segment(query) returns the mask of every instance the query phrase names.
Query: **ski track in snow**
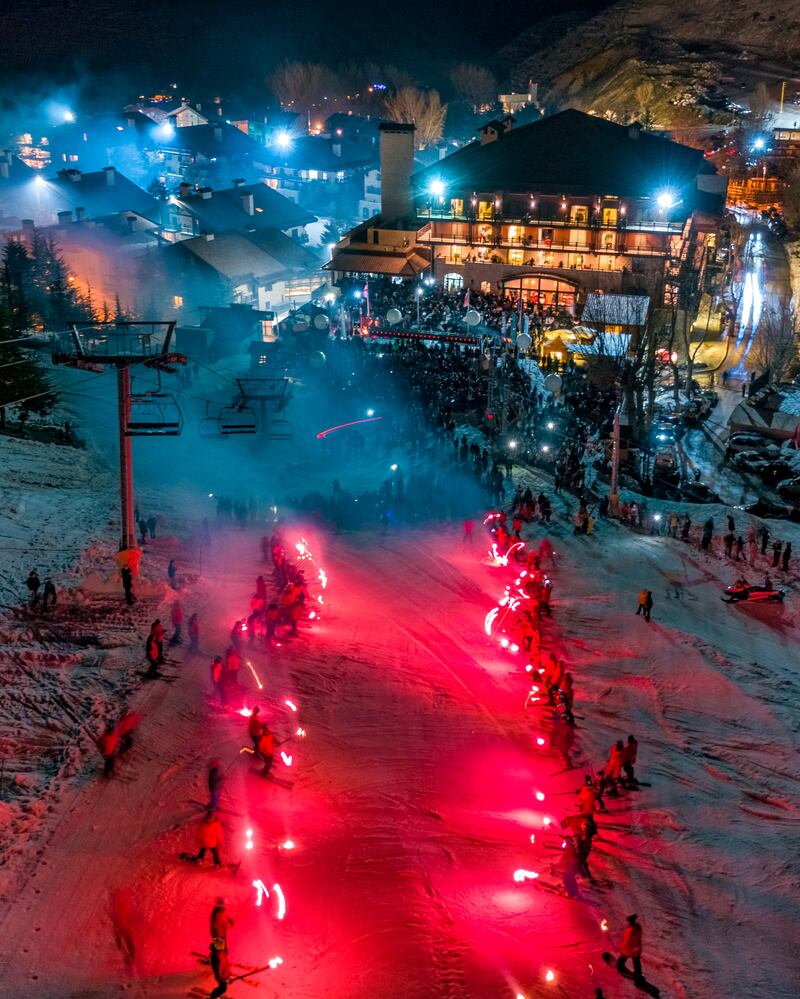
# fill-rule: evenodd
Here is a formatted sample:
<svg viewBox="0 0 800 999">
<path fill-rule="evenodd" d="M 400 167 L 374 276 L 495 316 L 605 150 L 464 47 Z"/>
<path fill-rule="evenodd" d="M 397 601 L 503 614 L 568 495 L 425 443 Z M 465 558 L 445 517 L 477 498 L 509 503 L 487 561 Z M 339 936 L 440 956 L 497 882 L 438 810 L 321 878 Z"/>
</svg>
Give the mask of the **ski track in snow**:
<svg viewBox="0 0 800 999">
<path fill-rule="evenodd" d="M 189 601 L 203 609 L 202 657 L 177 652 L 176 683 L 128 684 L 133 638 L 117 603 L 102 599 L 45 625 L 18 615 L 5 620 L 4 697 L 21 693 L 25 717 L 64 693 L 65 710 L 85 722 L 100 718 L 112 697 L 129 692 L 146 718 L 116 780 L 102 785 L 94 757 L 37 785 L 53 809 L 26 877 L 5 891 L 0 973 L 5 993 L 18 999 L 172 998 L 210 989 L 211 974 L 192 953 L 206 951 L 208 913 L 220 893 L 238 920 L 230 935 L 233 961 L 251 968 L 280 953 L 284 966 L 229 989 L 228 995 L 296 999 L 453 999 L 545 994 L 544 971 L 552 966 L 568 997 L 588 995 L 600 984 L 610 998 L 636 993 L 599 959 L 619 938 L 626 913 L 638 911 L 645 929 L 645 970 L 666 996 L 715 999 L 744 992 L 752 999 L 796 997 L 800 966 L 788 947 L 798 923 L 798 704 L 796 594 L 781 608 L 726 607 L 718 598 L 731 570 L 675 541 L 599 525 L 596 538 L 575 537 L 558 523 L 549 531 L 557 549 L 553 622 L 545 622 L 543 647 L 563 654 L 576 680 L 577 756 L 602 766 L 612 741 L 633 731 L 641 742 L 637 772 L 652 785 L 608 801 L 591 861 L 597 881 L 577 903 L 547 889 L 560 882 L 560 830 L 544 831 L 541 817 L 570 813 L 583 770 L 564 773 L 555 757 L 534 747 L 532 735 L 546 727 L 541 708 L 522 709 L 528 682 L 518 661 L 487 641 L 481 623 L 512 572 L 482 565 L 482 535 L 465 549 L 458 528 L 313 539 L 332 580 L 322 618 L 310 632 L 251 658 L 268 691 L 260 700 L 279 740 L 303 724 L 308 738 L 289 743 L 294 765 L 275 768 L 295 782 L 291 790 L 262 780 L 240 748 L 247 743 L 244 718 L 209 701 L 207 657 L 225 646 L 231 621 L 242 614 L 260 566 L 256 531 L 219 533 Z M 244 860 L 238 875 L 181 864 L 178 852 L 192 849 L 209 757 L 232 764 L 222 801 L 226 860 Z M 125 975 L 107 915 L 108 891 L 121 886 L 133 894 L 141 953 L 132 979 Z M 284 924 L 254 906 L 253 877 L 282 883 L 289 908 Z M 635 616 L 636 593 L 647 584 L 657 600 L 650 625 Z M 665 598 L 665 575 L 685 578 L 683 601 Z M 516 867 L 538 870 L 543 883 L 513 883 Z M 50 729 L 43 729 L 38 759 L 54 760 Z M 257 848 L 245 856 L 243 830 L 253 827 Z M 80 644 L 93 626 L 107 647 Z M 190 578 L 199 573 L 185 552 L 181 562 Z M 288 696 L 300 706 L 297 718 L 281 705 Z M 74 556 L 84 550 L 85 537 L 75 530 Z M 609 919 L 612 941 L 598 929 L 601 916 Z M 277 847 L 289 835 L 298 846 L 290 853 Z M 258 696 L 246 675 L 245 704 Z M 109 557 L 101 544 L 87 564 Z M 155 615 L 142 605 L 138 625 Z M 29 505 L 26 524 L 43 512 Z M 31 567 L 20 557 L 17 578 Z M 76 738 L 68 726 L 57 738 Z"/>
</svg>

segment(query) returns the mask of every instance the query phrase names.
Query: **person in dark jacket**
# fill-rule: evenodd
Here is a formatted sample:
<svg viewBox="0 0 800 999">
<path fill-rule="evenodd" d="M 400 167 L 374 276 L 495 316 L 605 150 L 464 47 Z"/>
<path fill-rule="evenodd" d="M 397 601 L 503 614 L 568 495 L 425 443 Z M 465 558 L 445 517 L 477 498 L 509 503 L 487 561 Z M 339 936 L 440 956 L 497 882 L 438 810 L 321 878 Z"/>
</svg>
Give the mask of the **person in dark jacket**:
<svg viewBox="0 0 800 999">
<path fill-rule="evenodd" d="M 27 578 L 26 584 L 31 596 L 30 602 L 32 607 L 38 603 L 41 582 L 36 569 L 32 569 Z"/>
<path fill-rule="evenodd" d="M 213 759 L 210 763 L 207 781 L 209 791 L 210 799 L 207 810 L 215 813 L 219 807 L 219 802 L 224 783 L 224 774 L 219 759 Z"/>
<path fill-rule="evenodd" d="M 45 580 L 43 590 L 43 609 L 47 609 L 50 606 L 55 607 L 57 598 L 56 587 L 50 578 Z"/>
</svg>

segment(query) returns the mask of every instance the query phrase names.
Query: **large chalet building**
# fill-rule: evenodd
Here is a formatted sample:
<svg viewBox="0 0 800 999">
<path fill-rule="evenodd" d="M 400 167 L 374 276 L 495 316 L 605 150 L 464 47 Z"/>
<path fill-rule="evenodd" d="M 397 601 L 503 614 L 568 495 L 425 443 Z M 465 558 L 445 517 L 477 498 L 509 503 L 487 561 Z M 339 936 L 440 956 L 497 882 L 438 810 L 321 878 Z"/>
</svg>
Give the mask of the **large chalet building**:
<svg viewBox="0 0 800 999">
<path fill-rule="evenodd" d="M 702 269 L 705 244 L 713 241 L 716 218 L 723 207 L 726 183 L 697 151 L 652 134 L 570 109 L 517 129 L 511 116 L 483 126 L 480 139 L 413 176 L 414 125 L 381 124 L 381 213 L 351 230 L 337 245 L 327 269 L 338 279 L 347 275 L 382 275 L 402 279 L 429 278 L 451 290 L 473 289 L 522 297 L 534 307 L 572 310 L 592 292 L 647 294 L 655 306 L 669 300 L 686 269 Z"/>
</svg>

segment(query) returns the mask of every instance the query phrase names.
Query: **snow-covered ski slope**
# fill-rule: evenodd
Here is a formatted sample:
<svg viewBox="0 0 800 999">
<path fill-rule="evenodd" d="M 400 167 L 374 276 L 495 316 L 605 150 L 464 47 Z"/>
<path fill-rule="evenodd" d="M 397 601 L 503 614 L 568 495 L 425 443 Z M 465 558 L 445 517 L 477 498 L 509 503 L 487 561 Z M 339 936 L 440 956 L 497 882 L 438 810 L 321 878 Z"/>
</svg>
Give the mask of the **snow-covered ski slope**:
<svg viewBox="0 0 800 999">
<path fill-rule="evenodd" d="M 563 773 L 561 761 L 535 740 L 548 726 L 540 708 L 523 708 L 528 685 L 523 662 L 488 642 L 482 624 L 513 571 L 486 566 L 478 529 L 473 549 L 462 545 L 460 526 L 398 534 L 310 535 L 331 579 L 321 622 L 268 653 L 251 656 L 265 691 L 243 669 L 243 701 L 224 711 L 209 698 L 209 656 L 224 649 L 231 622 L 244 613 L 261 565 L 257 531 L 217 532 L 189 603 L 202 607 L 203 656 L 177 659 L 178 682 L 143 686 L 132 701 L 146 716 L 136 744 L 109 785 L 96 779 L 100 761 L 87 760 L 81 780 L 60 796 L 54 829 L 3 906 L 0 971 L 4 994 L 25 999 L 187 996 L 193 987 L 211 988 L 211 975 L 194 954 L 208 949 L 208 916 L 216 896 L 224 895 L 237 921 L 229 936 L 232 961 L 255 967 L 278 955 L 284 964 L 230 990 L 228 995 L 313 999 L 588 996 L 600 985 L 612 997 L 636 994 L 600 958 L 619 941 L 626 914 L 636 911 L 645 929 L 644 971 L 665 996 L 717 999 L 742 993 L 753 999 L 788 999 L 797 995 L 798 858 L 797 592 L 781 607 L 728 607 L 718 599 L 733 570 L 675 541 L 599 524 L 594 537 L 573 537 L 566 521 L 549 533 L 557 551 L 553 620 L 544 624 L 543 648 L 563 655 L 574 677 L 578 723 L 575 757 L 600 766 L 613 739 L 635 733 L 640 743 L 638 774 L 652 785 L 608 801 L 590 862 L 597 886 L 583 885 L 585 901 L 571 901 L 547 888 L 560 885 L 560 817 L 570 812 L 586 767 Z M 237 875 L 180 864 L 179 851 L 193 849 L 207 762 L 214 756 L 231 766 L 222 800 L 226 861 L 244 861 Z M 281 747 L 292 759 L 288 768 L 276 756 L 276 774 L 295 782 L 291 790 L 261 779 L 245 753 L 247 720 L 236 711 L 259 700 L 278 740 L 306 730 Z M 125 973 L 106 910 L 112 889 L 121 889 L 133 899 L 138 957 L 132 978 Z M 286 895 L 286 919 L 276 919 L 275 894 L 259 908 L 254 879 Z M 655 593 L 652 623 L 635 616 L 636 594 L 644 585 Z M 682 581 L 683 600 L 667 599 L 667 577 Z M 540 873 L 539 881 L 514 882 L 519 868 Z"/>
</svg>

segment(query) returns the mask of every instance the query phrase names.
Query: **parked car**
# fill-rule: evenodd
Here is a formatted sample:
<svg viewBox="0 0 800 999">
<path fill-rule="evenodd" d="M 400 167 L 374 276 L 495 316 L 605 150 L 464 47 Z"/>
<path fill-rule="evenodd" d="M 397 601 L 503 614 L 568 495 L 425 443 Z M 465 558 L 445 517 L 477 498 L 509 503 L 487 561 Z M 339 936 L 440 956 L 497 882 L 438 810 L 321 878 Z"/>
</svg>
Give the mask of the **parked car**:
<svg viewBox="0 0 800 999">
<path fill-rule="evenodd" d="M 696 394 L 707 403 L 710 409 L 713 409 L 719 403 L 719 396 L 717 392 L 712 389 L 702 389 Z"/>
<path fill-rule="evenodd" d="M 707 503 L 717 503 L 721 502 L 720 496 L 706 484 L 699 482 L 688 482 L 681 486 L 680 491 L 680 498 L 688 502 Z"/>
<path fill-rule="evenodd" d="M 726 446 L 726 453 L 733 454 L 743 451 L 760 451 L 770 442 L 765 438 L 759 435 L 745 432 L 738 432 L 731 435 L 728 439 Z"/>
<path fill-rule="evenodd" d="M 796 503 L 800 502 L 800 475 L 784 480 L 778 483 L 777 490 L 780 496 L 785 500 Z"/>
<path fill-rule="evenodd" d="M 668 423 L 659 423 L 654 425 L 652 433 L 654 442 L 654 446 L 670 445 L 675 443 L 676 437 L 676 430 L 674 426 Z"/>
<path fill-rule="evenodd" d="M 788 519 L 794 521 L 800 521 L 800 510 L 788 506 L 784 506 L 765 499 L 760 499 L 755 502 L 744 507 L 744 511 L 753 515 L 764 518 L 777 519 Z"/>
<path fill-rule="evenodd" d="M 788 462 L 781 460 L 770 460 L 761 473 L 762 480 L 768 485 L 773 486 L 792 477 L 793 468 Z"/>
</svg>

